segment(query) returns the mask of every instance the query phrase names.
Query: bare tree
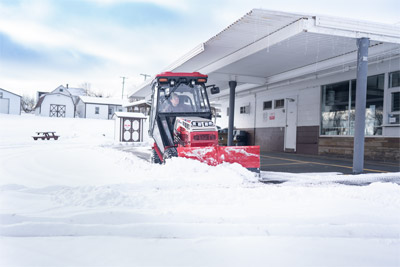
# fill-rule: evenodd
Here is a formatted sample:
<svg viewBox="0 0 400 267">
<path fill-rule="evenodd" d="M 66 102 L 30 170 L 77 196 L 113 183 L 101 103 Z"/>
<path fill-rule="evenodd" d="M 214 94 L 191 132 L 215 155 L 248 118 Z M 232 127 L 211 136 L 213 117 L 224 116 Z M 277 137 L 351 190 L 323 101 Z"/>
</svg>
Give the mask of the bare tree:
<svg viewBox="0 0 400 267">
<path fill-rule="evenodd" d="M 84 89 L 86 91 L 86 95 L 89 95 L 88 92 L 91 91 L 91 84 L 89 82 L 85 82 L 81 84 L 80 87 Z"/>
<path fill-rule="evenodd" d="M 85 82 L 80 85 L 81 88 L 85 89 L 86 93 L 87 96 L 98 97 L 102 97 L 107 98 L 111 96 L 110 94 L 104 94 L 104 93 L 97 90 L 92 90 L 91 88 L 91 84 L 87 82 Z"/>
<path fill-rule="evenodd" d="M 21 98 L 21 108 L 25 113 L 29 113 L 33 112 L 35 105 L 35 101 L 33 97 L 29 95 L 24 94 Z"/>
</svg>

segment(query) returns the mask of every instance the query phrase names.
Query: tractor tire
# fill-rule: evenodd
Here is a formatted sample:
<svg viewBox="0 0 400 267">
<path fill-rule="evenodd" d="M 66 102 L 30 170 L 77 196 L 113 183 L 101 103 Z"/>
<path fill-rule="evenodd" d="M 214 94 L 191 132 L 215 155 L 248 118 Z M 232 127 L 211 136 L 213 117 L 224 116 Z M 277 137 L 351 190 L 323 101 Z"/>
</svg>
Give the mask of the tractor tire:
<svg viewBox="0 0 400 267">
<path fill-rule="evenodd" d="M 166 149 L 164 153 L 164 161 L 173 157 L 178 157 L 178 153 L 176 148 L 175 147 L 171 147 L 167 149 Z"/>
<path fill-rule="evenodd" d="M 150 161 L 151 163 L 160 164 L 162 163 L 161 160 L 158 155 L 155 149 L 152 149 L 151 158 L 150 156 Z"/>
</svg>

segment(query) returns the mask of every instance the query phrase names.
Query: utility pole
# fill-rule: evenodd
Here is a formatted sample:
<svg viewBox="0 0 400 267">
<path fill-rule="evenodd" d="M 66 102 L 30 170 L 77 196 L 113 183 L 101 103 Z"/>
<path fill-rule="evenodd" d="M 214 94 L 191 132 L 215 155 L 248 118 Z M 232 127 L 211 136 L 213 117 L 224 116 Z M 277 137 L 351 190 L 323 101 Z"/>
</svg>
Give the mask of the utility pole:
<svg viewBox="0 0 400 267">
<path fill-rule="evenodd" d="M 152 75 L 144 74 L 140 74 L 140 75 L 144 76 L 144 81 L 146 81 L 147 77 L 150 77 Z"/>
<path fill-rule="evenodd" d="M 124 93 L 124 89 L 125 79 L 129 79 L 127 77 L 121 76 L 123 77 L 119 77 L 122 78 L 122 98 L 123 100 Z"/>
</svg>

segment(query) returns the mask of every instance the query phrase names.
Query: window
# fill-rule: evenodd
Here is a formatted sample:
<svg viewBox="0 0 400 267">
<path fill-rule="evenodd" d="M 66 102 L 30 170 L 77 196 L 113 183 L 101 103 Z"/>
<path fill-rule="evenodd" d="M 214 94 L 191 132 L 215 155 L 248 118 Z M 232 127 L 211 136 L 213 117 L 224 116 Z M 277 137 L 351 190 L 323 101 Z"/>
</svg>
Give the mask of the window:
<svg viewBox="0 0 400 267">
<path fill-rule="evenodd" d="M 109 108 L 109 110 L 108 114 L 111 115 L 113 114 L 113 108 Z M 98 114 L 98 113 L 97 112 L 97 114 Z"/>
<path fill-rule="evenodd" d="M 250 105 L 246 105 L 248 106 L 244 106 L 240 107 L 240 114 L 250 114 Z"/>
<path fill-rule="evenodd" d="M 391 112 L 399 112 L 400 110 L 400 92 L 395 92 L 391 93 Z"/>
<path fill-rule="evenodd" d="M 63 92 L 63 89 L 61 87 L 59 91 L 62 92 Z"/>
<path fill-rule="evenodd" d="M 267 110 L 272 109 L 272 101 L 267 101 L 263 102 L 263 110 Z"/>
<path fill-rule="evenodd" d="M 3 92 L 0 92 L 0 98 L 3 98 Z"/>
<path fill-rule="evenodd" d="M 396 71 L 396 72 L 389 73 L 389 88 L 396 87 L 400 87 L 400 71 Z"/>
<path fill-rule="evenodd" d="M 165 113 L 196 112 L 211 112 L 207 98 L 206 89 L 202 85 L 198 84 L 191 87 L 185 83 L 181 83 L 174 89 L 168 85 L 163 85 L 163 87 L 158 90 L 159 94 L 158 98 L 159 104 L 157 108 L 159 112 Z M 179 97 L 179 103 L 176 107 L 170 104 L 172 88 L 175 95 Z"/>
<path fill-rule="evenodd" d="M 280 108 L 284 108 L 284 99 L 278 99 L 280 100 L 275 100 L 275 103 L 274 108 L 276 109 Z"/>
<path fill-rule="evenodd" d="M 354 135 L 356 92 L 356 80 L 353 80 L 322 86 L 322 100 L 321 123 L 321 135 Z M 382 135 L 383 111 L 384 85 L 384 74 L 367 77 L 367 81 L 366 118 L 366 127 L 365 131 L 366 135 Z"/>
<path fill-rule="evenodd" d="M 99 107 L 95 107 L 95 114 L 99 114 Z"/>
</svg>

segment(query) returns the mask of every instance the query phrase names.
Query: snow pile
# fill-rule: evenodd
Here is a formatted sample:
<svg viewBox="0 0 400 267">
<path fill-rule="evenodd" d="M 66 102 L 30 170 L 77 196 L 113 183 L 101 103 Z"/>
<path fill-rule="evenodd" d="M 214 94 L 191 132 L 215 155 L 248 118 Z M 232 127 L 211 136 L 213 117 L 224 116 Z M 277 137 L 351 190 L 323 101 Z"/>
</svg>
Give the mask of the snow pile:
<svg viewBox="0 0 400 267">
<path fill-rule="evenodd" d="M 338 173 L 295 174 L 266 172 L 261 173 L 262 184 L 255 175 L 237 164 L 224 164 L 214 167 L 192 160 L 181 158 L 170 159 L 165 165 L 153 165 L 148 162 L 149 144 L 122 144 L 113 142 L 113 122 L 100 120 L 43 118 L 31 116 L 11 116 L 1 115 L 0 123 L 2 127 L 0 143 L 0 266 L 123 266 L 164 265 L 183 266 L 293 266 L 304 265 L 333 266 L 344 265 L 395 266 L 400 264 L 398 253 L 400 246 L 400 173 L 349 176 Z M 31 135 L 35 130 L 56 130 L 62 136 L 59 140 L 33 141 Z"/>
</svg>

